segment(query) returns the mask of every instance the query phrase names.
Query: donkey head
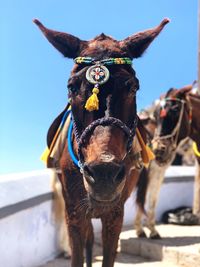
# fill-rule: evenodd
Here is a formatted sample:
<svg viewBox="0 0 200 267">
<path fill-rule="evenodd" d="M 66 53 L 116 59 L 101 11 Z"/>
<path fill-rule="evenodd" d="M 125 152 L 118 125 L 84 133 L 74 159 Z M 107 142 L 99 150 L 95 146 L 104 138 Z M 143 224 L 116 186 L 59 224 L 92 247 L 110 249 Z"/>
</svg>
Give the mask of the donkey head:
<svg viewBox="0 0 200 267">
<path fill-rule="evenodd" d="M 186 97 L 187 93 L 192 89 L 192 85 L 188 85 L 180 89 L 176 89 L 172 88 L 168 90 L 167 94 L 162 98 L 157 106 L 155 113 L 157 123 L 157 127 L 155 136 L 153 142 L 153 147 L 157 162 L 161 164 L 166 164 L 172 161 L 175 156 L 175 152 L 177 147 L 183 139 L 187 138 L 190 125 L 190 107 L 188 107 Z"/>
<path fill-rule="evenodd" d="M 143 125 L 147 134 L 147 140 L 150 146 L 151 146 L 151 142 L 153 138 L 156 128 L 157 124 L 156 120 L 154 116 L 156 106 L 155 104 L 151 104 L 153 105 L 146 109 L 142 109 L 138 114 L 139 118 Z"/>
<path fill-rule="evenodd" d="M 126 174 L 130 171 L 126 168 L 124 159 L 130 149 L 130 144 L 134 136 L 137 119 L 136 110 L 136 92 L 139 88 L 139 83 L 131 64 L 132 59 L 140 57 L 154 39 L 169 21 L 168 19 L 164 19 L 159 26 L 152 29 L 137 33 L 121 41 L 118 41 L 109 36 L 102 34 L 89 41 L 84 41 L 67 33 L 63 33 L 48 29 L 41 24 L 38 20 L 34 20 L 51 44 L 67 58 L 73 58 L 75 62 L 68 83 L 68 95 L 71 101 L 72 114 L 73 118 L 75 136 L 78 144 L 76 152 L 79 156 L 82 166 L 82 170 L 86 189 L 89 193 L 90 197 L 95 201 L 111 202 L 119 196 L 125 183 Z M 92 93 L 92 101 L 96 103 L 94 108 L 87 105 Z"/>
</svg>

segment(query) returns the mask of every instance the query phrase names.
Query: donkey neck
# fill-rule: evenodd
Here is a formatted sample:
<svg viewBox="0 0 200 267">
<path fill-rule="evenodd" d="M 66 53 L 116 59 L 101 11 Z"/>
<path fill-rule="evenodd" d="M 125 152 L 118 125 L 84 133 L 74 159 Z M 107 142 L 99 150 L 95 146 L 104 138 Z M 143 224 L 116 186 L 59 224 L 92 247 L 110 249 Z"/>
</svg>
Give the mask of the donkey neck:
<svg viewBox="0 0 200 267">
<path fill-rule="evenodd" d="M 189 137 L 194 141 L 197 142 L 200 138 L 200 119 L 199 121 L 200 115 L 200 108 L 199 110 L 200 104 L 200 96 L 198 95 L 194 95 L 190 94 L 189 97 L 190 105 L 191 103 L 192 112 L 191 129 Z"/>
</svg>

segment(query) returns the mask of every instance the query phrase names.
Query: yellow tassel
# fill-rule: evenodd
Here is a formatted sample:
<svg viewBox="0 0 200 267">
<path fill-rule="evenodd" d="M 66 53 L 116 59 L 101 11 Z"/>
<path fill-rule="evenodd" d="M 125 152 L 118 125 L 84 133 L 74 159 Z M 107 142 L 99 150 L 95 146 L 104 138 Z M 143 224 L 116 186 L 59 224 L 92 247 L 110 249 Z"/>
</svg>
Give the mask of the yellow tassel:
<svg viewBox="0 0 200 267">
<path fill-rule="evenodd" d="M 153 153 L 149 147 L 145 144 L 141 135 L 138 128 L 136 130 L 136 134 L 138 138 L 138 140 L 140 144 L 142 149 L 141 153 L 143 162 L 145 166 L 148 166 L 149 162 L 155 158 L 154 154 Z"/>
<path fill-rule="evenodd" d="M 42 154 L 40 158 L 45 164 L 47 164 L 48 156 L 49 158 L 50 151 L 48 147 L 46 147 L 46 148 Z"/>
<path fill-rule="evenodd" d="M 96 87 L 94 87 L 92 91 L 93 94 L 89 97 L 85 105 L 86 110 L 91 111 L 98 110 L 99 108 L 99 101 L 97 95 L 99 93 L 99 89 Z"/>
</svg>

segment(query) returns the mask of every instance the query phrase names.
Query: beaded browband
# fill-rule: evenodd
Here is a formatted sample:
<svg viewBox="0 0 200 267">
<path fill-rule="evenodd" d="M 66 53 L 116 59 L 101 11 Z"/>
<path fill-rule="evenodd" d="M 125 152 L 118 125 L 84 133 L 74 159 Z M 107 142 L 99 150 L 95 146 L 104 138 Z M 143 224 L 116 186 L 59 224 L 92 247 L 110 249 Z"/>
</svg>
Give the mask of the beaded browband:
<svg viewBox="0 0 200 267">
<path fill-rule="evenodd" d="M 78 64 L 95 64 L 100 63 L 104 65 L 121 64 L 130 64 L 130 65 L 132 64 L 132 60 L 131 59 L 127 57 L 121 58 L 111 58 L 105 59 L 98 61 L 91 57 L 78 57 L 74 59 L 74 62 Z"/>
<path fill-rule="evenodd" d="M 87 69 L 86 75 L 86 79 L 92 84 L 94 84 L 94 88 L 92 90 L 92 94 L 88 99 L 85 105 L 86 110 L 91 111 L 98 110 L 99 108 L 99 101 L 97 95 L 99 92 L 99 85 L 103 84 L 108 81 L 110 74 L 108 69 L 106 66 L 115 64 L 120 65 L 118 64 L 122 65 L 126 64 L 130 65 L 132 64 L 132 60 L 131 59 L 127 57 L 121 58 L 109 58 L 101 60 L 98 61 L 91 57 L 78 57 L 74 59 L 74 62 L 78 64 L 86 64 L 91 65 L 92 63 L 92 66 Z"/>
</svg>

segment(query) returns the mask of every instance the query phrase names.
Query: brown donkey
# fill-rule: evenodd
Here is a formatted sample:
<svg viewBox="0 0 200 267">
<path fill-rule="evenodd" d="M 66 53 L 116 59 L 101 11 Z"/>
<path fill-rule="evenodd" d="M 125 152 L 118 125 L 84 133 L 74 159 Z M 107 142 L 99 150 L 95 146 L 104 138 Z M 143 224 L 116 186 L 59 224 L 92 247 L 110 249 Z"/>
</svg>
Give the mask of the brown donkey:
<svg viewBox="0 0 200 267">
<path fill-rule="evenodd" d="M 200 109 L 199 111 L 200 103 L 200 95 L 191 93 L 192 85 L 188 85 L 180 89 L 176 89 L 172 88 L 168 91 L 166 95 L 160 102 L 157 108 L 156 112 L 157 130 L 154 137 L 153 143 L 153 147 L 155 154 L 156 158 L 155 158 L 159 165 L 165 165 L 169 163 L 173 160 L 176 151 L 179 146 L 189 138 L 194 141 L 194 153 L 195 151 L 197 169 L 195 177 L 194 192 L 193 212 L 198 218 L 200 224 L 200 155 Z"/>
<path fill-rule="evenodd" d="M 146 210 L 147 216 L 145 225 L 150 231 L 150 238 L 155 239 L 161 238 L 161 237 L 156 228 L 156 205 L 158 204 L 160 189 L 163 182 L 166 170 L 171 164 L 175 157 L 177 150 L 182 148 L 189 141 L 189 137 L 196 141 L 199 148 L 199 140 L 198 132 L 200 129 L 200 122 L 198 112 L 198 106 L 200 103 L 200 99 L 199 95 L 191 93 L 192 88 L 192 84 L 179 89 L 170 89 L 166 94 L 161 96 L 157 104 L 151 107 L 151 116 L 141 117 L 145 127 L 152 137 L 151 140 L 156 158 L 150 162 L 147 173 L 149 182 L 146 199 L 147 205 Z M 197 159 L 197 169 L 195 179 L 193 213 L 193 224 L 200 222 L 200 175 L 199 170 L 200 158 L 200 154 L 196 155 Z M 143 228 L 142 221 L 143 213 L 138 209 L 134 223 L 138 237 L 146 237 L 146 234 Z"/>
<path fill-rule="evenodd" d="M 102 222 L 103 262 L 102 267 L 112 267 L 114 263 L 119 236 L 123 222 L 124 204 L 134 188 L 138 185 L 138 203 L 143 207 L 145 195 L 145 185 L 138 179 L 140 171 L 136 159 L 138 154 L 135 133 L 139 131 L 145 140 L 136 111 L 136 93 L 139 88 L 139 82 L 131 65 L 132 60 L 141 56 L 146 49 L 169 21 L 165 18 L 158 27 L 138 33 L 121 41 L 116 40 L 109 36 L 102 34 L 89 41 L 83 41 L 72 35 L 51 30 L 43 26 L 38 20 L 34 20 L 51 44 L 66 57 L 74 59 L 75 64 L 68 82 L 68 90 L 71 106 L 72 129 L 71 140 L 74 156 L 79 160 L 78 167 L 70 155 L 69 142 L 66 142 L 59 164 L 61 171 L 60 180 L 62 184 L 63 194 L 65 202 L 67 223 L 72 253 L 72 267 L 82 267 L 84 259 L 83 250 L 86 249 L 86 259 L 87 267 L 92 266 L 92 259 L 93 231 L 91 218 L 100 218 Z M 145 163 L 145 153 L 144 149 L 141 154 Z M 47 138 L 52 139 L 50 132 Z"/>
</svg>

